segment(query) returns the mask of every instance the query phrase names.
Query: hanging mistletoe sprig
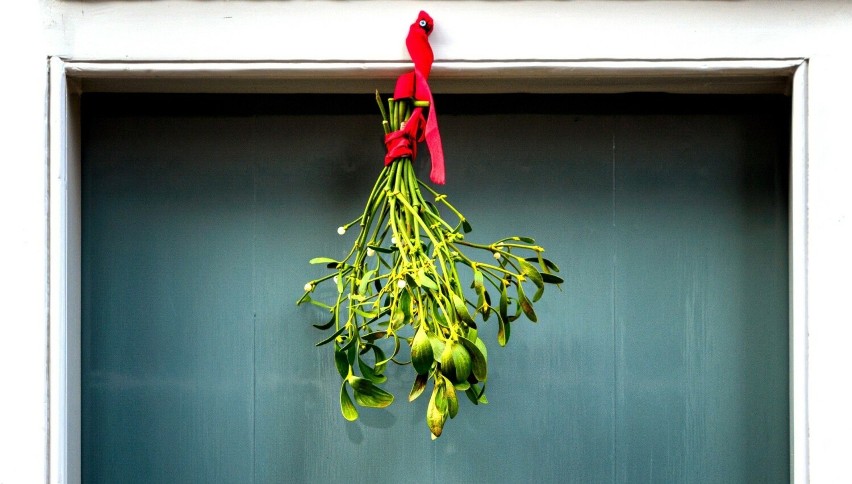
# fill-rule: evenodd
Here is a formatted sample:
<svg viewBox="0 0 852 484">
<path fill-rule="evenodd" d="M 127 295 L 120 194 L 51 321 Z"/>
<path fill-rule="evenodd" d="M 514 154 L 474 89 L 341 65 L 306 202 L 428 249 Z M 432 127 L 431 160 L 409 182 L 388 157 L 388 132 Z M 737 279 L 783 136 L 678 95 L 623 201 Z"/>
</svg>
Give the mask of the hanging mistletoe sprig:
<svg viewBox="0 0 852 484">
<path fill-rule="evenodd" d="M 332 333 L 316 345 L 333 344 L 335 365 L 342 379 L 340 403 L 343 416 L 350 421 L 358 418 L 358 411 L 348 393 L 351 387 L 355 402 L 362 407 L 384 407 L 393 403 L 394 396 L 378 386 L 388 379 L 384 373 L 388 363 L 413 366 L 415 376 L 408 400 L 418 399 L 432 380 L 432 390 L 426 417 L 433 439 L 441 435 L 446 419 L 455 417 L 459 409 L 457 392 L 464 392 L 474 404 L 486 403 L 487 349 L 477 330 L 476 317 L 488 321 L 493 315 L 498 323 L 497 340 L 502 347 L 509 341 L 511 323 L 523 315 L 533 322 L 538 320 L 532 304 L 542 296 L 546 284 L 561 284 L 556 265 L 542 256 L 544 250 L 530 238 L 518 236 L 504 238 L 490 244 L 478 244 L 464 239 L 471 230 L 470 222 L 446 198 L 416 177 L 412 163 L 418 141 L 428 137 L 429 123 L 422 112 L 430 107 L 429 117 L 435 116 L 431 95 L 398 97 L 400 84 L 410 82 L 401 78 L 394 98 L 388 99 L 386 110 L 377 92 L 389 154 L 361 215 L 337 230 L 342 235 L 355 226 L 359 234 L 350 252 L 342 259 L 319 257 L 309 261 L 313 264 L 325 264 L 332 272 L 307 283 L 299 304 L 310 303 L 329 311 L 330 320 L 315 327 Z M 329 303 L 311 297 L 320 285 L 326 283 L 333 288 Z M 431 30 L 431 19 L 422 11 L 415 26 L 425 37 Z M 409 347 L 410 361 L 398 361 L 402 343 Z M 417 67 L 411 79 L 416 87 L 423 70 Z M 463 266 L 470 275 L 470 283 L 464 283 L 459 270 Z M 469 255 L 478 251 L 489 255 L 484 262 Z M 452 214 L 451 223 L 442 216 L 439 207 Z M 464 288 L 472 287 L 470 298 Z M 493 304 L 492 294 L 496 294 L 497 304 Z"/>
</svg>

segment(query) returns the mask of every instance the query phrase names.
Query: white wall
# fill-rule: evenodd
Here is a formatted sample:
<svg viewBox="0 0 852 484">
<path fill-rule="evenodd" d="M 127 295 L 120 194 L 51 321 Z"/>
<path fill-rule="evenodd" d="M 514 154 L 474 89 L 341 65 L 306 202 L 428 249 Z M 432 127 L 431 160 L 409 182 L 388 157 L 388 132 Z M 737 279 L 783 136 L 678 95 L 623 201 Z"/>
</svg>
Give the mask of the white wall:
<svg viewBox="0 0 852 484">
<path fill-rule="evenodd" d="M 23 3 L 3 18 L 0 32 L 5 66 L 3 80 L 6 99 L 0 110 L 2 142 L 7 154 L 0 164 L 0 216 L 4 226 L 0 256 L 0 407 L 0 483 L 44 481 L 47 470 L 47 399 L 46 220 L 45 100 L 47 55 L 57 55 L 77 60 L 407 60 L 402 40 L 412 19 L 425 2 L 179 1 L 46 1 Z M 837 1 L 768 1 L 710 2 L 663 1 L 473 2 L 428 2 L 427 9 L 438 23 L 431 40 L 438 60 L 512 59 L 670 59 L 809 58 L 809 292 L 811 477 L 818 482 L 835 482 L 851 475 L 846 465 L 852 432 L 852 397 L 848 389 L 848 369 L 852 367 L 850 286 L 852 234 L 852 191 L 847 188 L 852 172 L 848 147 L 852 92 L 849 88 L 849 49 L 852 44 L 852 3 Z"/>
<path fill-rule="evenodd" d="M 0 78 L 4 98 L 0 106 L 0 146 L 4 150 L 0 161 L 0 311 L 0 483 L 39 482 L 46 473 L 47 390 L 46 206 L 45 131 L 46 55 L 42 40 L 39 8 L 37 2 L 19 2 L 18 6 L 6 10 L 0 18 L 0 53 L 3 65 Z"/>
</svg>

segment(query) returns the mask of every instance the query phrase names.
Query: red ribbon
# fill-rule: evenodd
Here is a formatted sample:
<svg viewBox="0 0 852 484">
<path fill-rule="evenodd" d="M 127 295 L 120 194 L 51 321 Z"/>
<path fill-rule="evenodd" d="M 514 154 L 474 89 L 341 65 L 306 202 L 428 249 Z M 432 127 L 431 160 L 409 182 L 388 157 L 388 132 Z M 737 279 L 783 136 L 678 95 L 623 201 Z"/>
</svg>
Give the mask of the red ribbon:
<svg viewBox="0 0 852 484">
<path fill-rule="evenodd" d="M 421 108 L 415 108 L 408 120 L 400 130 L 390 133 L 385 136 L 385 144 L 387 149 L 387 153 L 385 157 L 385 167 L 396 159 L 405 158 L 413 159 L 416 157 L 417 143 L 425 140 L 424 125 L 425 123 Z"/>
<path fill-rule="evenodd" d="M 385 164 L 388 164 L 400 156 L 392 156 L 392 150 L 407 152 L 401 145 L 407 143 L 411 145 L 409 157 L 414 158 L 416 151 L 416 143 L 425 140 L 431 155 L 432 164 L 430 178 L 435 184 L 445 184 L 444 157 L 433 97 L 427 81 L 429 76 L 434 58 L 428 39 L 434 25 L 432 18 L 422 10 L 417 19 L 410 27 L 406 41 L 406 45 L 415 67 L 414 71 L 402 75 L 398 78 L 394 94 L 395 99 L 409 98 L 429 102 L 429 115 L 421 132 L 423 117 L 421 108 L 415 108 L 420 120 L 412 122 L 414 114 L 404 128 L 385 137 L 388 148 Z M 410 141 L 395 141 L 404 139 Z"/>
</svg>

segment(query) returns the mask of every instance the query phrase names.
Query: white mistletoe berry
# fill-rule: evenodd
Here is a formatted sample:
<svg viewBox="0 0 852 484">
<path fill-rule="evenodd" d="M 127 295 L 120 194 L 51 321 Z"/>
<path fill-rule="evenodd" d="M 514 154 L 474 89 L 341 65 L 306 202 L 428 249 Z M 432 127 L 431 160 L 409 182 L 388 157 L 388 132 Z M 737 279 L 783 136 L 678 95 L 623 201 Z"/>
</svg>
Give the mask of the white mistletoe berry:
<svg viewBox="0 0 852 484">
<path fill-rule="evenodd" d="M 313 289 L 313 285 L 310 283 L 306 283 L 304 287 L 304 290 L 307 292 L 311 291 Z"/>
<path fill-rule="evenodd" d="M 403 279 L 401 279 L 397 281 L 397 284 L 398 288 L 402 289 L 402 288 L 406 287 L 406 281 Z"/>
<path fill-rule="evenodd" d="M 342 226 L 337 228 L 337 233 L 340 235 L 344 235 L 346 232 L 346 228 Z"/>
<path fill-rule="evenodd" d="M 370 258 L 371 257 L 375 255 L 375 250 L 371 248 L 368 248 L 367 250 L 367 254 Z"/>
</svg>

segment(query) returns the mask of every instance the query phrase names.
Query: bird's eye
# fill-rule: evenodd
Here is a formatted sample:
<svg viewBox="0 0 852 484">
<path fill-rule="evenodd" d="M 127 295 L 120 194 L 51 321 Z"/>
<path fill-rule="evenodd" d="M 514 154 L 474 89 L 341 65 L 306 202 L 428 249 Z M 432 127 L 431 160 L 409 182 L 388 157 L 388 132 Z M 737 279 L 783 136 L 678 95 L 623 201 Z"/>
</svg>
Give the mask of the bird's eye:
<svg viewBox="0 0 852 484">
<path fill-rule="evenodd" d="M 423 28 L 426 28 L 427 26 L 427 21 L 425 19 L 421 19 L 419 22 L 419 26 Z"/>
</svg>

